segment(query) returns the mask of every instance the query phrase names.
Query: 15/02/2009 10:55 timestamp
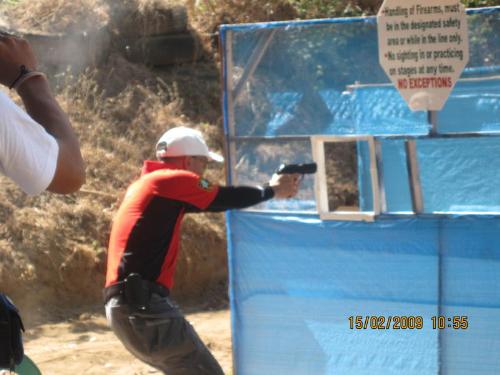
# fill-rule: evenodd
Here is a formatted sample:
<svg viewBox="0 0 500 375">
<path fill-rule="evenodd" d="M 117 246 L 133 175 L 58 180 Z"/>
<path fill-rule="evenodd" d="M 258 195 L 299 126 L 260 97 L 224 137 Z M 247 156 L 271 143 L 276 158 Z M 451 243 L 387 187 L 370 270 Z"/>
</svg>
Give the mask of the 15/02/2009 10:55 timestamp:
<svg viewBox="0 0 500 375">
<path fill-rule="evenodd" d="M 373 329 L 387 330 L 392 329 L 398 330 L 399 329 L 415 329 L 419 330 L 424 328 L 424 318 L 418 315 L 412 316 L 385 316 L 369 315 L 363 316 L 359 315 L 357 316 L 349 316 L 348 319 L 350 329 L 362 330 Z M 468 316 L 433 316 L 430 318 L 432 329 L 446 329 L 465 330 L 469 328 Z"/>
</svg>

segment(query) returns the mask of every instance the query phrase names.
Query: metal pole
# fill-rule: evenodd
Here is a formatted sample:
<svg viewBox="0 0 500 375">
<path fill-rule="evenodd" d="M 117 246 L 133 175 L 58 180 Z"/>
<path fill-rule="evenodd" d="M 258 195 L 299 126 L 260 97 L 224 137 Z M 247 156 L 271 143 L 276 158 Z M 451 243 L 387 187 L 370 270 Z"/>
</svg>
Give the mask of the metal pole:
<svg viewBox="0 0 500 375">
<path fill-rule="evenodd" d="M 438 283 L 437 287 L 438 299 L 437 303 L 438 319 L 442 314 L 442 310 L 443 280 L 443 263 L 442 224 L 442 218 L 438 219 L 437 238 L 438 241 L 437 246 L 437 283 Z M 439 135 L 437 127 L 438 127 L 438 111 L 428 111 L 428 121 L 431 126 L 430 137 L 434 137 Z M 440 329 L 437 330 L 438 340 L 438 357 L 439 361 L 438 368 L 438 374 L 440 375 L 443 373 L 442 362 L 442 356 L 443 340 L 442 333 Z"/>
<path fill-rule="evenodd" d="M 375 155 L 378 177 L 379 193 L 377 199 L 379 199 L 380 205 L 380 211 L 383 213 L 387 212 L 387 204 L 385 190 L 383 170 L 382 149 L 380 140 L 374 138 L 375 150 Z"/>
<path fill-rule="evenodd" d="M 416 140 L 409 140 L 405 142 L 407 160 L 407 164 L 410 182 L 410 186 L 412 198 L 413 210 L 416 214 L 422 213 L 424 209 L 423 200 L 416 149 Z M 437 229 L 437 276 L 437 314 L 438 320 L 442 314 L 443 276 L 443 261 L 442 228 L 442 220 L 438 218 Z M 438 111 L 428 111 L 427 116 L 428 123 L 432 126 L 429 132 L 429 137 L 435 137 L 439 136 L 437 127 L 438 123 L 437 119 Z M 442 357 L 443 339 L 441 330 L 437 328 L 438 360 L 438 375 L 443 374 L 442 361 Z"/>
<path fill-rule="evenodd" d="M 437 122 L 437 118 L 438 112 L 436 111 L 428 111 L 427 117 L 428 123 L 432 126 L 430 132 L 430 136 L 436 136 L 438 135 Z"/>
<path fill-rule="evenodd" d="M 228 184 L 237 184 L 236 162 L 237 152 L 236 154 L 235 129 L 234 102 L 233 81 L 233 52 L 232 48 L 233 36 L 232 31 L 228 31 L 226 37 L 226 56 L 225 66 L 226 70 L 225 72 L 227 103 L 226 103 L 228 134 L 228 149 L 226 153 L 228 163 L 226 166 L 226 179 Z"/>
<path fill-rule="evenodd" d="M 412 199 L 413 212 L 417 214 L 423 213 L 424 209 L 422 192 L 420 180 L 419 166 L 418 163 L 416 147 L 416 140 L 406 140 L 405 143 L 407 167 L 409 178 L 409 182 Z"/>
</svg>

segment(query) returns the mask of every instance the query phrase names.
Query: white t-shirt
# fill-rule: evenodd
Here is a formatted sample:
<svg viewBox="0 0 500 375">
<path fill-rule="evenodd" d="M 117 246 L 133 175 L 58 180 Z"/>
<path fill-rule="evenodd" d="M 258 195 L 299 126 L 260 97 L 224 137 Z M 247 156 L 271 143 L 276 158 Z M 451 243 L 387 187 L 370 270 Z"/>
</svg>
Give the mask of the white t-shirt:
<svg viewBox="0 0 500 375">
<path fill-rule="evenodd" d="M 0 173 L 9 177 L 20 186 L 22 190 L 31 195 L 39 194 L 49 186 L 55 174 L 59 149 L 57 142 L 43 127 L 36 122 L 23 110 L 18 106 L 4 93 L 0 91 Z"/>
</svg>

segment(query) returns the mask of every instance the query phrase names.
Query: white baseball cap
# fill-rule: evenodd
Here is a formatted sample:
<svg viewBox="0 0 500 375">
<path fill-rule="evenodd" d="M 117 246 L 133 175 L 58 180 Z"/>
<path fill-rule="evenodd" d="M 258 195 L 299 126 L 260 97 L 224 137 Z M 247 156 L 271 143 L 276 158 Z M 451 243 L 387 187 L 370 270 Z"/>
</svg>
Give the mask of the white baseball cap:
<svg viewBox="0 0 500 375">
<path fill-rule="evenodd" d="M 156 155 L 158 159 L 166 157 L 191 156 L 204 156 L 214 161 L 223 162 L 224 158 L 220 155 L 209 150 L 207 145 L 200 131 L 190 128 L 182 126 L 169 129 L 161 136 L 156 145 Z"/>
</svg>

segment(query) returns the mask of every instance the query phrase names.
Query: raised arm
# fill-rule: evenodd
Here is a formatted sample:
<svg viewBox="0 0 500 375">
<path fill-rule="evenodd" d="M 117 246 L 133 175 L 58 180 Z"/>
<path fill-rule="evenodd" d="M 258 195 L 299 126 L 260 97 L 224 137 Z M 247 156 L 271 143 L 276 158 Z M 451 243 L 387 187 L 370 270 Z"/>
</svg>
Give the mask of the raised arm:
<svg viewBox="0 0 500 375">
<path fill-rule="evenodd" d="M 220 187 L 214 199 L 205 210 L 197 209 L 195 206 L 186 208 L 186 212 L 218 212 L 233 209 L 237 209 L 246 208 L 260 203 L 273 198 L 283 199 L 294 197 L 297 193 L 300 181 L 300 175 L 296 174 L 286 174 L 282 175 L 274 174 L 266 186 L 261 187 L 235 186 Z"/>
<path fill-rule="evenodd" d="M 26 81 L 18 90 L 27 111 L 32 118 L 46 129 L 56 140 L 59 146 L 59 151 L 56 172 L 47 190 L 57 193 L 65 194 L 77 191 L 85 181 L 85 176 L 84 163 L 81 155 L 79 143 L 69 121 L 68 117 L 60 107 L 52 94 L 46 78 L 42 76 L 32 78 Z"/>
<path fill-rule="evenodd" d="M 30 117 L 43 127 L 56 141 L 59 147 L 56 171 L 47 190 L 58 193 L 65 194 L 77 191 L 85 181 L 84 163 L 81 155 L 79 143 L 69 121 L 68 117 L 61 108 L 52 93 L 47 80 L 43 74 L 29 73 L 37 71 L 37 62 L 30 45 L 27 41 L 4 33 L 0 33 L 0 83 L 12 89 L 16 89 L 21 98 Z"/>
</svg>

